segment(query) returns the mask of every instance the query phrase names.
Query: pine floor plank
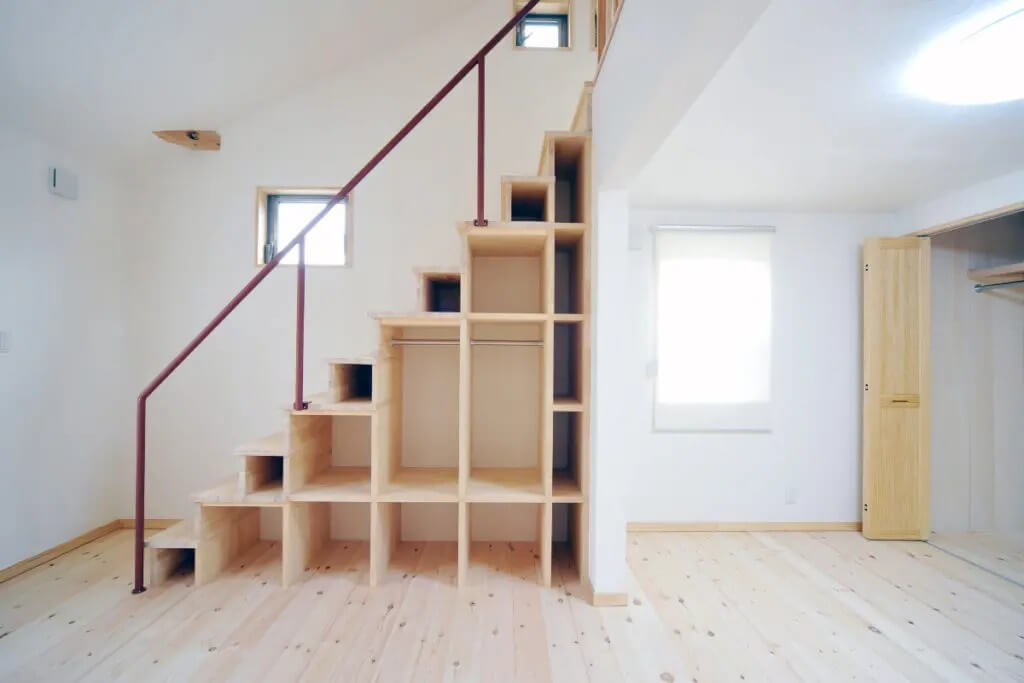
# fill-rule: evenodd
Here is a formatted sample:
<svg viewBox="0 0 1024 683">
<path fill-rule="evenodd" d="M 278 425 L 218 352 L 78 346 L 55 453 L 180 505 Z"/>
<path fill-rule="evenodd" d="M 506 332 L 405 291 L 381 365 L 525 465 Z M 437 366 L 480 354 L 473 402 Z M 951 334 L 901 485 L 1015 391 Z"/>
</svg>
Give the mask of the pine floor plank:
<svg viewBox="0 0 1024 683">
<path fill-rule="evenodd" d="M 215 582 L 195 588 L 189 574 L 180 574 L 138 596 L 130 595 L 132 531 L 123 529 L 0 585 L 0 680 L 379 681 L 539 681 L 576 682 L 749 680 L 1024 680 L 1024 588 L 984 566 L 923 542 L 869 542 L 855 532 L 639 533 L 628 536 L 627 607 L 597 609 L 587 604 L 570 557 L 554 554 L 551 589 L 538 585 L 536 547 L 527 543 L 474 543 L 466 586 L 456 587 L 456 548 L 450 543 L 400 543 L 379 587 L 368 586 L 368 548 L 364 542 L 331 541 L 293 587 L 280 587 L 280 543 L 263 541 L 244 553 Z M 992 536 L 960 541 L 977 556 L 1013 558 L 1017 546 Z"/>
</svg>

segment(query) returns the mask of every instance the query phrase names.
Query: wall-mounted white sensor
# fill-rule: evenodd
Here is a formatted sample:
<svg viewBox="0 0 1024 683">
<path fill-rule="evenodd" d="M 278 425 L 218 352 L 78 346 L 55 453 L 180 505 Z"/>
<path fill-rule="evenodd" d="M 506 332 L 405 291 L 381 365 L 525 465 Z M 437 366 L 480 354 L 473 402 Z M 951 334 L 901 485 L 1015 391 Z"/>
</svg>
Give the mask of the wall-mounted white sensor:
<svg viewBox="0 0 1024 683">
<path fill-rule="evenodd" d="M 70 199 L 77 199 L 78 193 L 78 179 L 76 175 L 69 170 L 55 167 L 48 168 L 48 188 L 51 193 Z"/>
</svg>

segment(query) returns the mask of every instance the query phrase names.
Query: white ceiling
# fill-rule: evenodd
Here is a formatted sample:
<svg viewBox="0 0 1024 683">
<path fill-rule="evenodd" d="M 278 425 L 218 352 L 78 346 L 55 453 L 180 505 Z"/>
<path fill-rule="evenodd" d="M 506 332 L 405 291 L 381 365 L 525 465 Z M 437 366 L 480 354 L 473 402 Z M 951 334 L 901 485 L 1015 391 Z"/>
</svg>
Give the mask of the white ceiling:
<svg viewBox="0 0 1024 683">
<path fill-rule="evenodd" d="M 938 33 L 992 2 L 977 0 L 774 0 L 631 185 L 631 197 L 637 205 L 790 210 L 892 210 L 976 182 L 1024 167 L 1024 102 L 968 107 L 933 104 L 900 92 L 900 72 L 917 50 Z"/>
<path fill-rule="evenodd" d="M 281 96 L 326 75 L 354 65 L 429 29 L 477 0 L 199 0 L 0 0 L 0 68 L 1 116 L 43 138 L 107 158 L 117 164 L 125 164 L 156 144 L 150 130 L 167 128 L 217 128 L 260 104 Z"/>
</svg>

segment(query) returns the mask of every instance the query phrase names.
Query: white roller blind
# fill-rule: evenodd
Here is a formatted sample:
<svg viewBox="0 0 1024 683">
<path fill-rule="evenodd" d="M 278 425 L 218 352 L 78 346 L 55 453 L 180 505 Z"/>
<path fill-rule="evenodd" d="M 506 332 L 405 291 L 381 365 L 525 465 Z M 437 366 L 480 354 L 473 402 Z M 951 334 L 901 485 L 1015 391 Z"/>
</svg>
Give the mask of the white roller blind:
<svg viewBox="0 0 1024 683">
<path fill-rule="evenodd" d="M 656 285 L 656 372 L 654 421 L 656 429 L 706 431 L 770 430 L 772 319 L 771 229 L 663 226 L 655 231 Z"/>
</svg>

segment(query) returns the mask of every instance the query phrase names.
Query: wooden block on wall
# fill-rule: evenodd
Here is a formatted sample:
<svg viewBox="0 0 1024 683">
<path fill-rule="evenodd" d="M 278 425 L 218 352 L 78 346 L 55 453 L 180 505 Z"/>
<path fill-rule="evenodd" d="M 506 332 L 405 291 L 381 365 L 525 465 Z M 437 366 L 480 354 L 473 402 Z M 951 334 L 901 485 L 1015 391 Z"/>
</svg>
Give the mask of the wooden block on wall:
<svg viewBox="0 0 1024 683">
<path fill-rule="evenodd" d="M 156 136 L 165 141 L 198 151 L 218 151 L 221 147 L 221 138 L 218 132 L 210 130 L 163 130 L 159 131 L 153 131 Z"/>
</svg>

